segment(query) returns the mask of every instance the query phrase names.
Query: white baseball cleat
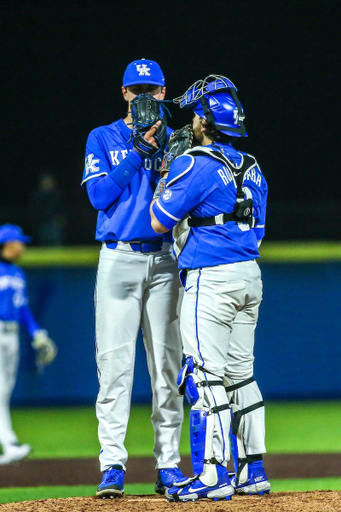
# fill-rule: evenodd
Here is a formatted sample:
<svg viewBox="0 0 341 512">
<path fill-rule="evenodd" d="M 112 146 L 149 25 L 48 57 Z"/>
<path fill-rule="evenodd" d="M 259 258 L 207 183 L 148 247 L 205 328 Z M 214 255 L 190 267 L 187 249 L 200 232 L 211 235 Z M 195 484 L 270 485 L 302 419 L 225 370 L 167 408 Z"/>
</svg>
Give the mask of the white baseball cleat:
<svg viewBox="0 0 341 512">
<path fill-rule="evenodd" d="M 236 478 L 234 477 L 231 482 L 235 489 L 235 494 L 247 494 L 252 495 L 257 494 L 262 495 L 270 493 L 271 487 L 270 482 L 268 481 L 262 461 L 256 461 L 248 464 L 248 478 L 246 482 L 240 483 L 236 486 Z"/>
<path fill-rule="evenodd" d="M 32 450 L 31 446 L 27 444 L 19 445 L 21 444 L 12 444 L 5 447 L 4 454 L 0 456 L 0 465 L 4 465 L 14 463 L 12 462 L 17 462 L 27 457 Z"/>
<path fill-rule="evenodd" d="M 231 484 L 226 468 L 222 466 L 217 465 L 218 481 L 216 485 L 212 486 L 208 486 L 201 482 L 200 477 L 194 480 L 188 485 L 182 488 L 175 485 L 166 490 L 165 495 L 170 502 L 184 501 L 182 502 L 193 501 L 204 498 L 208 498 L 215 501 L 222 500 L 230 500 L 234 493 L 234 488 Z"/>
</svg>

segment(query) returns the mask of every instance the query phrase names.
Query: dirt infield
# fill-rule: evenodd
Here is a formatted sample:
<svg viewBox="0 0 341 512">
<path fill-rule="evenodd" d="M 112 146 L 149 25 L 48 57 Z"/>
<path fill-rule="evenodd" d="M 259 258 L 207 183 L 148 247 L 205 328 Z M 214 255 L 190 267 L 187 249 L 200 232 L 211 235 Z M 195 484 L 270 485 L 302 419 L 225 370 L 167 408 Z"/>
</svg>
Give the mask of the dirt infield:
<svg viewBox="0 0 341 512">
<path fill-rule="evenodd" d="M 44 459 L 40 460 L 30 459 L 19 463 L 0 467 L 0 487 L 28 487 L 56 485 L 92 485 L 96 486 L 100 483 L 101 477 L 98 460 L 93 458 L 86 459 Z M 305 454 L 265 455 L 264 463 L 269 479 L 280 478 L 303 478 L 334 477 L 341 476 L 341 453 L 336 454 Z M 155 458 L 136 457 L 128 459 L 125 483 L 143 483 L 156 482 Z M 191 461 L 189 457 L 183 457 L 180 467 L 184 474 L 192 475 Z"/>
<path fill-rule="evenodd" d="M 67 512 L 71 511 L 82 512 L 159 512 L 167 511 L 196 512 L 284 512 L 341 512 L 341 493 L 333 491 L 302 492 L 288 492 L 274 493 L 267 496 L 235 496 L 229 501 L 223 501 L 201 500 L 196 502 L 178 503 L 170 503 L 163 497 L 147 495 L 143 496 L 126 496 L 112 500 L 105 500 L 94 498 L 81 498 L 53 499 L 7 504 L 0 505 L 0 512 Z"/>
</svg>

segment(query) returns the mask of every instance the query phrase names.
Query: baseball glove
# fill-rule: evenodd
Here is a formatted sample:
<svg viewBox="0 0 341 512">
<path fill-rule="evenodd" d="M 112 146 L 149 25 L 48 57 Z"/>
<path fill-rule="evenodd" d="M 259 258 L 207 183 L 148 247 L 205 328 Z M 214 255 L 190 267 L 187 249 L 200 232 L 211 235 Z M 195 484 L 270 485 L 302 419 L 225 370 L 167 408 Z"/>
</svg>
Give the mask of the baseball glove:
<svg viewBox="0 0 341 512">
<path fill-rule="evenodd" d="M 170 137 L 168 145 L 168 151 L 165 153 L 161 169 L 161 173 L 162 177 L 166 172 L 168 172 L 171 164 L 175 158 L 181 155 L 188 149 L 192 147 L 193 135 L 193 131 L 190 123 L 182 128 L 173 132 Z"/>
<path fill-rule="evenodd" d="M 36 354 L 35 361 L 37 368 L 42 368 L 45 366 L 50 364 L 55 358 L 57 354 L 57 348 L 54 342 L 50 339 L 46 330 L 42 329 L 35 332 L 33 339 L 32 344 L 33 349 L 36 350 Z"/>
<path fill-rule="evenodd" d="M 133 128 L 132 136 L 133 138 L 133 145 L 136 150 L 141 156 L 148 157 L 154 156 L 159 153 L 163 152 L 167 144 L 167 122 L 166 115 L 161 103 L 156 100 L 152 95 L 144 93 L 135 97 L 131 102 L 131 113 Z M 154 136 L 157 142 L 158 148 L 149 143 L 144 137 L 145 133 L 158 121 L 161 121 L 161 125 L 157 129 Z"/>
</svg>

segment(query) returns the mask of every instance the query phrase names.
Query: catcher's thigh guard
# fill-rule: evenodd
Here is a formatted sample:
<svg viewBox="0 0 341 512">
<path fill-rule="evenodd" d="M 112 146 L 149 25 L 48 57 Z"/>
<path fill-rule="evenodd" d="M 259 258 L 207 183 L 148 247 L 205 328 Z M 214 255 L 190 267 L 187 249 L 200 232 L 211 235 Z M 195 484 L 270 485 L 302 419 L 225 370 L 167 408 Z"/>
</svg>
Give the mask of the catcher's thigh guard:
<svg viewBox="0 0 341 512">
<path fill-rule="evenodd" d="M 179 393 L 185 395 L 191 407 L 190 416 L 190 437 L 192 464 L 194 475 L 201 475 L 200 479 L 205 485 L 212 486 L 216 485 L 218 478 L 216 467 L 217 462 L 214 457 L 213 448 L 213 441 L 215 420 L 215 416 L 218 412 L 230 408 L 227 402 L 221 406 L 209 407 L 203 404 L 210 402 L 205 397 L 205 391 L 209 386 L 223 386 L 223 379 L 219 377 L 214 380 L 207 380 L 211 376 L 201 369 L 199 373 L 203 375 L 204 380 L 195 373 L 193 359 L 188 357 L 185 366 L 179 371 L 178 380 Z"/>
</svg>

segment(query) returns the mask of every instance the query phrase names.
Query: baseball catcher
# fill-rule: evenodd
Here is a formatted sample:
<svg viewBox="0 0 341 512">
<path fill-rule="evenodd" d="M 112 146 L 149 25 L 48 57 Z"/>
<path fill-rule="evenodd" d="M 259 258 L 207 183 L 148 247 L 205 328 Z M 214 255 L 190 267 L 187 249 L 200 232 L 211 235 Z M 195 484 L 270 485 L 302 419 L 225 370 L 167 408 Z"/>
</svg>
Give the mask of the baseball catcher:
<svg viewBox="0 0 341 512">
<path fill-rule="evenodd" d="M 181 97 L 172 101 L 194 111 L 193 130 L 196 147 L 189 149 L 175 159 L 171 165 L 164 190 L 151 206 L 151 224 L 157 235 L 173 230 L 174 246 L 184 289 L 180 320 L 182 340 L 186 360 L 178 376 L 179 393 L 185 394 L 190 406 L 190 438 L 193 472 L 193 479 L 173 486 L 165 491 L 169 501 L 185 501 L 205 498 L 229 500 L 233 494 L 262 494 L 270 492 L 271 486 L 264 469 L 262 457 L 265 452 L 265 430 L 264 405 L 259 387 L 253 377 L 254 337 L 262 295 L 261 273 L 256 261 L 259 256 L 258 248 L 265 233 L 265 218 L 268 186 L 255 157 L 234 149 L 233 144 L 238 137 L 247 137 L 244 122 L 245 115 L 236 93 L 237 89 L 227 77 L 211 75 L 194 83 Z M 232 422 L 232 453 L 236 473 L 231 480 L 227 470 L 230 442 L 229 435 Z"/>
</svg>

